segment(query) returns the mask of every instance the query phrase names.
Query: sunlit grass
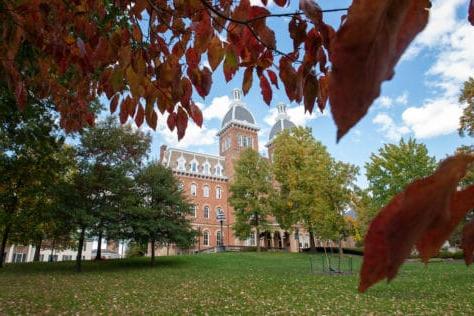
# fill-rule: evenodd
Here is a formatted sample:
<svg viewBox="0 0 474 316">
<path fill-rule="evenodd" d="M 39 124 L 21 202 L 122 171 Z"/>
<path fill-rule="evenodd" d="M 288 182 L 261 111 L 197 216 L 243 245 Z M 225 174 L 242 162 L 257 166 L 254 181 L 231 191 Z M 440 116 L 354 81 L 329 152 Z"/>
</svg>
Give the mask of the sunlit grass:
<svg viewBox="0 0 474 316">
<path fill-rule="evenodd" d="M 474 309 L 474 269 L 465 267 L 462 262 L 437 262 L 426 267 L 418 262 L 405 264 L 398 278 L 389 284 L 381 283 L 372 288 L 364 295 L 357 292 L 358 275 L 334 276 L 310 273 L 309 256 L 304 254 L 268 253 L 227 253 L 223 254 L 205 254 L 193 256 L 159 257 L 155 267 L 150 267 L 148 258 L 118 261 L 107 261 L 99 263 L 89 262 L 85 264 L 84 272 L 80 274 L 74 272 L 72 262 L 50 264 L 46 263 L 11 265 L 0 271 L 0 314 L 56 314 L 61 313 L 100 314 L 140 314 L 144 313 L 167 314 L 254 314 L 258 313 L 273 314 L 366 314 L 372 312 L 379 314 L 397 313 L 404 314 L 471 314 Z M 360 261 L 355 257 L 354 268 L 359 269 Z M 319 257 L 314 262 L 321 262 Z"/>
</svg>

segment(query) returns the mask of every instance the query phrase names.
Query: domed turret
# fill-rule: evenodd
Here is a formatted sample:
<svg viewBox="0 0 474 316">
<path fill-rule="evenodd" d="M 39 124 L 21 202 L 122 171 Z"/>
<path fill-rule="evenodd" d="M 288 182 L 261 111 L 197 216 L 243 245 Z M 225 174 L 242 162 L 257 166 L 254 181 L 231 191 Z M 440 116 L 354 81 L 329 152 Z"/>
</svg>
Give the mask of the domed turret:
<svg viewBox="0 0 474 316">
<path fill-rule="evenodd" d="M 223 129 L 229 124 L 233 122 L 242 124 L 246 125 L 250 124 L 253 128 L 256 124 L 254 118 L 250 111 L 247 108 L 244 102 L 241 101 L 241 95 L 242 93 L 240 89 L 234 89 L 232 95 L 233 95 L 233 99 L 231 103 L 230 108 L 224 117 L 222 123 L 221 128 Z"/>
<path fill-rule="evenodd" d="M 270 132 L 269 137 L 269 144 L 275 138 L 277 134 L 286 129 L 289 129 L 297 126 L 294 123 L 289 120 L 289 117 L 286 111 L 286 105 L 283 103 L 281 103 L 277 105 L 278 113 L 277 120 L 276 122 L 273 126 Z"/>
</svg>

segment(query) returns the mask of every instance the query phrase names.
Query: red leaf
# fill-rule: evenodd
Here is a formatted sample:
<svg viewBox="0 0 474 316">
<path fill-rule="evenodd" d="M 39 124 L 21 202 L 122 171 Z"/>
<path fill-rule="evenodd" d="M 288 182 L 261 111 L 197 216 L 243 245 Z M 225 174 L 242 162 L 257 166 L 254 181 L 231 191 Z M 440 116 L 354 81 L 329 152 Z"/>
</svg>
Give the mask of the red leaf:
<svg viewBox="0 0 474 316">
<path fill-rule="evenodd" d="M 137 126 L 138 127 L 139 127 L 143 124 L 144 120 L 145 112 L 142 106 L 139 103 L 138 108 L 135 118 L 135 122 Z"/>
<path fill-rule="evenodd" d="M 280 71 L 279 74 L 280 78 L 283 83 L 287 95 L 290 100 L 291 101 L 295 100 L 296 93 L 297 87 L 297 74 L 293 67 L 289 58 L 287 57 L 281 57 L 279 67 Z"/>
<path fill-rule="evenodd" d="M 409 255 L 413 247 L 430 228 L 438 225 L 442 225 L 449 220 L 450 203 L 459 181 L 465 174 L 468 167 L 474 160 L 474 155 L 459 154 L 443 161 L 433 175 L 416 181 L 407 186 L 405 190 L 394 197 L 378 214 L 372 222 L 365 238 L 364 259 L 360 274 L 359 292 L 363 292 L 372 285 L 386 277 L 389 281 L 395 277 L 400 266 Z"/>
<path fill-rule="evenodd" d="M 319 86 L 318 81 L 316 77 L 313 73 L 309 73 L 306 77 L 305 79 L 303 91 L 304 96 L 304 100 L 305 112 L 307 111 L 312 114 L 316 99 L 318 95 L 319 90 Z"/>
<path fill-rule="evenodd" d="M 474 209 L 474 185 L 472 185 L 464 190 L 456 192 L 453 197 L 451 202 L 450 215 L 449 221 L 441 225 L 428 229 L 416 244 L 416 246 L 420 253 L 422 259 L 426 264 L 430 258 L 437 254 L 444 243 L 468 211 Z"/>
<path fill-rule="evenodd" d="M 355 0 L 350 7 L 346 21 L 338 31 L 330 49 L 330 59 L 332 63 L 332 73 L 330 79 L 329 87 L 331 110 L 338 129 L 337 138 L 338 140 L 364 116 L 372 103 L 380 94 L 380 87 L 383 81 L 391 79 L 394 73 L 393 69 L 404 51 L 417 34 L 424 29 L 428 21 L 429 0 L 393 0 L 387 1 Z"/>
<path fill-rule="evenodd" d="M 173 131 L 176 125 L 176 113 L 173 112 L 169 114 L 167 121 L 168 128 L 172 131 Z"/>
<path fill-rule="evenodd" d="M 290 36 L 293 40 L 293 47 L 294 51 L 297 51 L 299 47 L 305 40 L 307 35 L 306 33 L 307 23 L 299 17 L 295 16 L 294 15 L 289 24 L 289 30 Z"/>
<path fill-rule="evenodd" d="M 285 0 L 274 0 L 274 1 L 278 6 L 283 7 L 285 6 L 287 1 Z"/>
<path fill-rule="evenodd" d="M 235 53 L 233 49 L 229 47 L 227 50 L 225 57 L 224 66 L 224 75 L 227 82 L 231 80 L 235 74 L 237 70 L 238 66 L 238 58 Z"/>
<path fill-rule="evenodd" d="M 469 6 L 468 15 L 468 19 L 472 26 L 473 25 L 474 27 L 474 0 L 471 0 Z"/>
<path fill-rule="evenodd" d="M 266 77 L 263 74 L 259 77 L 260 81 L 260 86 L 262 95 L 264 100 L 267 105 L 270 105 L 272 98 L 272 92 L 271 87 Z"/>
<path fill-rule="evenodd" d="M 193 120 L 199 127 L 202 127 L 203 119 L 203 115 L 199 107 L 193 102 L 191 102 L 190 109 L 191 110 L 190 113 Z"/>
<path fill-rule="evenodd" d="M 178 138 L 178 140 L 180 140 L 184 137 L 188 122 L 188 116 L 184 110 L 180 107 L 179 108 L 177 114 L 176 123 Z"/>
<path fill-rule="evenodd" d="M 474 220 L 472 220 L 472 221 L 465 225 L 463 229 L 463 234 L 462 238 L 461 247 L 463 249 L 464 253 L 464 258 L 466 265 L 471 265 L 474 260 Z"/>
<path fill-rule="evenodd" d="M 208 48 L 208 60 L 212 70 L 214 71 L 220 63 L 221 63 L 224 56 L 225 51 L 220 40 L 217 36 L 214 36 L 210 42 Z"/>
<path fill-rule="evenodd" d="M 181 81 L 181 85 L 182 87 L 183 93 L 180 100 L 182 105 L 186 107 L 187 106 L 189 105 L 191 99 L 192 93 L 192 87 L 191 83 L 189 79 L 185 77 L 183 77 Z"/>
<path fill-rule="evenodd" d="M 270 82 L 278 89 L 279 89 L 277 76 L 274 71 L 273 71 L 269 69 L 268 68 L 267 72 L 270 79 Z"/>
<path fill-rule="evenodd" d="M 243 81 L 242 86 L 242 90 L 245 96 L 247 94 L 252 85 L 253 77 L 253 67 L 247 67 L 244 73 Z"/>
<path fill-rule="evenodd" d="M 154 109 L 149 110 L 147 109 L 145 117 L 148 126 L 154 130 L 156 130 L 158 116 Z"/>
<path fill-rule="evenodd" d="M 129 99 L 127 98 L 123 99 L 120 105 L 120 112 L 119 116 L 121 124 L 125 124 L 126 123 L 128 118 L 128 114 L 127 103 Z"/>
<path fill-rule="evenodd" d="M 300 10 L 302 10 L 307 17 L 316 25 L 319 25 L 322 21 L 322 10 L 320 6 L 313 0 L 300 0 L 299 5 Z"/>
<path fill-rule="evenodd" d="M 186 54 L 186 61 L 189 67 L 192 68 L 196 68 L 199 64 L 201 56 L 198 54 L 197 50 L 191 47 L 187 49 Z"/>
<path fill-rule="evenodd" d="M 138 42 L 141 42 L 142 40 L 142 34 L 140 29 L 138 25 L 133 25 L 133 39 Z"/>
<path fill-rule="evenodd" d="M 321 113 L 324 111 L 327 101 L 328 97 L 329 81 L 328 76 L 321 76 L 319 79 L 319 84 L 318 97 L 317 101 L 319 109 L 320 109 Z"/>
<path fill-rule="evenodd" d="M 115 94 L 112 98 L 110 102 L 110 111 L 112 114 L 116 111 L 118 104 L 119 99 L 119 95 L 117 94 Z"/>
</svg>

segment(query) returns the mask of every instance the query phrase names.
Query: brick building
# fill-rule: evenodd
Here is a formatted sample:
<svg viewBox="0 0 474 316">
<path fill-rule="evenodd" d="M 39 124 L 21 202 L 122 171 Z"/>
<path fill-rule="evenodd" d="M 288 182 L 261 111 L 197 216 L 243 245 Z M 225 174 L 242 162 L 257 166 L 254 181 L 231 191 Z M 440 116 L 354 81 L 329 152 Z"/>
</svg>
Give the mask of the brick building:
<svg viewBox="0 0 474 316">
<path fill-rule="evenodd" d="M 255 234 L 246 240 L 239 240 L 233 233 L 232 227 L 235 219 L 232 208 L 228 200 L 230 183 L 234 174 L 234 164 L 242 150 L 249 147 L 258 150 L 258 134 L 259 128 L 254 117 L 241 97 L 243 93 L 238 89 L 234 89 L 232 93 L 232 100 L 228 111 L 225 115 L 218 133 L 219 141 L 219 155 L 204 154 L 173 148 L 169 148 L 165 145 L 161 146 L 159 162 L 170 168 L 180 181 L 183 188 L 193 205 L 192 225 L 200 234 L 193 251 L 200 251 L 220 245 L 222 241 L 227 246 L 255 246 L 257 241 Z M 260 236 L 260 246 L 284 249 L 291 251 L 298 251 L 299 247 L 309 247 L 309 235 L 299 228 L 299 245 L 294 232 L 283 231 L 276 221 L 272 221 L 271 229 Z M 269 140 L 266 145 L 270 160 L 273 151 L 272 140 L 282 130 L 296 126 L 289 120 L 285 104 L 279 104 L 277 119 L 269 134 Z M 222 232 L 217 216 L 221 212 L 225 215 Z M 162 251 L 170 254 L 180 252 L 179 250 L 172 247 Z"/>
</svg>

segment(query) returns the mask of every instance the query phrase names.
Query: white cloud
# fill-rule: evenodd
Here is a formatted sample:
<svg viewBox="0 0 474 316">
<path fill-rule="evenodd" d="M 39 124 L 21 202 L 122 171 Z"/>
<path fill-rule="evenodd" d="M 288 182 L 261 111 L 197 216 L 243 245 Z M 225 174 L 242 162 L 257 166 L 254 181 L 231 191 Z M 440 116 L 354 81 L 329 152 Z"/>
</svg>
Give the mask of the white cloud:
<svg viewBox="0 0 474 316">
<path fill-rule="evenodd" d="M 305 126 L 309 120 L 313 120 L 320 116 L 324 116 L 327 115 L 327 111 L 323 114 L 316 114 L 319 113 L 317 108 L 315 108 L 312 114 L 304 111 L 304 106 L 300 105 L 295 105 L 297 106 L 287 108 L 287 113 L 289 116 L 291 121 L 298 126 Z M 264 118 L 264 122 L 272 127 L 275 123 L 278 115 L 278 109 L 274 107 L 269 110 L 267 115 Z"/>
<path fill-rule="evenodd" d="M 393 102 L 393 100 L 389 97 L 385 96 L 381 96 L 378 100 L 382 108 L 390 108 L 392 106 Z"/>
<path fill-rule="evenodd" d="M 463 82 L 474 73 L 474 33 L 463 13 L 462 19 L 457 19 L 457 10 L 468 6 L 466 0 L 439 0 L 433 2 L 430 21 L 426 29 L 417 38 L 407 54 L 407 58 L 412 58 L 426 50 L 433 55 L 434 61 L 426 73 L 426 85 L 433 93 L 431 98 L 423 101 L 421 106 L 413 106 L 405 110 L 402 115 L 404 124 L 419 138 L 427 138 L 456 132 L 464 105 L 460 105 L 457 100 Z"/>
<path fill-rule="evenodd" d="M 398 104 L 403 105 L 407 105 L 408 103 L 408 92 L 406 91 L 404 91 L 402 95 L 398 96 L 395 100 Z"/>
<path fill-rule="evenodd" d="M 374 124 L 380 125 L 380 131 L 383 132 L 385 137 L 391 141 L 397 141 L 404 135 L 410 132 L 409 128 L 405 126 L 398 126 L 388 114 L 384 113 L 378 113 L 373 120 Z"/>
<path fill-rule="evenodd" d="M 229 108 L 231 101 L 229 97 L 230 96 L 225 95 L 225 96 L 216 97 L 212 100 L 210 105 L 204 109 L 203 113 L 203 117 L 207 120 L 217 119 L 221 121 L 229 109 Z"/>
<path fill-rule="evenodd" d="M 442 99 L 438 99 L 426 102 L 422 107 L 410 107 L 403 112 L 402 117 L 405 125 L 412 130 L 417 138 L 426 138 L 448 134 L 457 130 L 459 123 L 459 118 L 462 113 L 463 106 L 457 103 L 456 100 Z"/>
</svg>

